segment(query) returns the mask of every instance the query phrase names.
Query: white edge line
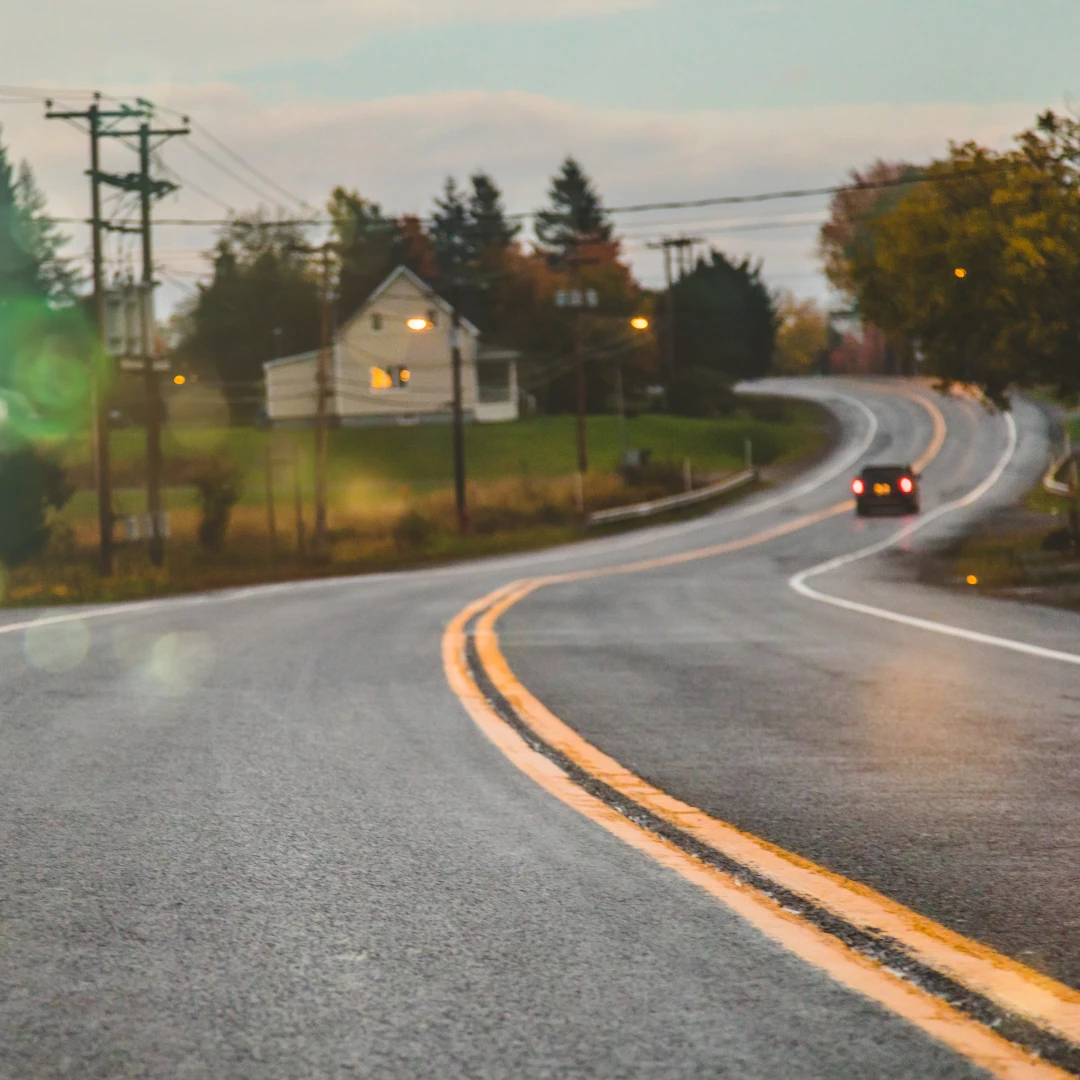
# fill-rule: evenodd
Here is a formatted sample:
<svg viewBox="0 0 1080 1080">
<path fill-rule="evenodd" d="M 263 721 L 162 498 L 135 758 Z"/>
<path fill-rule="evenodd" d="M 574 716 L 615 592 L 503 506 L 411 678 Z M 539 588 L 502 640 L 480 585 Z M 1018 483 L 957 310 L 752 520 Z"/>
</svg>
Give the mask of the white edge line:
<svg viewBox="0 0 1080 1080">
<path fill-rule="evenodd" d="M 827 573 L 882 552 L 946 514 L 971 505 L 984 496 L 999 480 L 1014 457 L 1018 441 L 1016 423 L 1011 413 L 1005 412 L 1007 446 L 993 469 L 982 482 L 961 498 L 945 504 L 909 523 L 886 539 L 845 555 L 837 557 L 798 572 L 789 579 L 788 586 L 805 597 L 843 609 L 923 630 L 1029 655 L 1080 666 L 1080 655 L 987 634 L 954 625 L 900 613 L 823 593 L 806 584 L 807 579 Z"/>
<path fill-rule="evenodd" d="M 732 508 L 697 520 L 645 531 L 615 540 L 597 539 L 568 546 L 564 549 L 510 557 L 509 566 L 505 560 L 482 561 L 466 566 L 414 571 L 398 571 L 270 583 L 194 595 L 164 597 L 78 610 L 0 625 L 0 636 L 39 627 L 84 620 L 146 612 L 161 608 L 179 608 L 210 603 L 227 603 L 241 600 L 330 587 L 357 587 L 395 581 L 429 582 L 453 577 L 495 573 L 505 569 L 513 571 L 523 564 L 545 563 L 609 553 L 660 541 L 708 526 L 744 519 L 811 492 L 829 482 L 859 459 L 871 445 L 878 431 L 878 418 L 864 403 L 849 395 L 829 391 L 825 394 L 797 395 L 812 400 L 838 400 L 854 407 L 867 419 L 867 430 L 857 444 L 837 459 L 822 466 L 825 471 L 792 488 L 744 507 Z"/>
</svg>

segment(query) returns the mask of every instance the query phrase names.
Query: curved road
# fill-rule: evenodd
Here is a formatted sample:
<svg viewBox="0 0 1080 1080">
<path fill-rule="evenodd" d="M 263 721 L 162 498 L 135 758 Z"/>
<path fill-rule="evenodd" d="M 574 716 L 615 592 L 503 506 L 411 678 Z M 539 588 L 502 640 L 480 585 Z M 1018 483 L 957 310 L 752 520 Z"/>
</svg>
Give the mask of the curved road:
<svg viewBox="0 0 1080 1080">
<path fill-rule="evenodd" d="M 915 384 L 818 380 L 769 387 L 820 398 L 838 415 L 843 435 L 834 456 L 794 484 L 693 521 L 526 556 L 424 572 L 270 587 L 95 611 L 4 613 L 0 637 L 0 1077 L 951 1077 L 1027 1075 L 909 1018 L 777 940 L 704 888 L 548 793 L 483 734 L 449 685 L 439 658 L 444 629 L 466 604 L 516 579 L 604 568 L 728 544 L 722 555 L 545 585 L 511 608 L 498 623 L 502 650 L 516 677 L 557 716 L 621 765 L 673 796 L 1052 979 L 1057 993 L 1080 989 L 1080 668 L 1065 658 L 1080 650 L 1080 622 L 1070 613 L 930 589 L 913 580 L 914 554 L 1027 489 L 1044 467 L 1049 447 L 1041 414 L 1020 402 L 1014 428 L 965 397 L 942 398 Z M 929 448 L 923 511 L 943 506 L 994 480 L 977 501 L 932 519 L 891 548 L 806 580 L 806 587 L 874 610 L 842 608 L 792 588 L 793 574 L 893 536 L 900 523 L 837 512 L 795 531 L 791 523 L 843 501 L 858 460 L 916 459 Z M 970 630 L 1031 648 L 972 640 Z"/>
</svg>

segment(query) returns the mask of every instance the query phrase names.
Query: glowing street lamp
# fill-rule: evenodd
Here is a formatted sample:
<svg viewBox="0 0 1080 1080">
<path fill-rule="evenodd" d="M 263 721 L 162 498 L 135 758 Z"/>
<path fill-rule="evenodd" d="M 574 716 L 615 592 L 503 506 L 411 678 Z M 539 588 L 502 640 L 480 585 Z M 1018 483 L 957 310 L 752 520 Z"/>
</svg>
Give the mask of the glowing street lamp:
<svg viewBox="0 0 1080 1080">
<path fill-rule="evenodd" d="M 173 383 L 178 386 L 183 386 L 187 381 L 186 377 L 182 374 L 176 374 L 173 379 Z"/>
<path fill-rule="evenodd" d="M 956 278 L 961 279 L 965 278 L 967 274 L 966 268 L 958 267 L 954 269 L 954 274 Z"/>
<path fill-rule="evenodd" d="M 621 458 L 624 464 L 626 460 L 628 451 L 626 427 L 622 356 L 616 358 L 615 383 Z M 629 324 L 634 331 L 640 333 L 650 329 L 650 320 L 642 315 L 631 317 Z"/>
<path fill-rule="evenodd" d="M 462 396 L 462 359 L 459 341 L 460 327 L 460 314 L 456 304 L 452 307 L 449 333 L 453 394 L 452 398 L 453 448 L 455 483 L 455 498 L 459 531 L 463 536 L 468 530 L 468 514 L 466 500 L 466 477 L 464 435 L 464 421 Z M 434 327 L 433 319 L 416 316 L 406 319 L 406 325 L 412 332 L 423 332 Z M 407 385 L 411 373 L 403 367 L 398 375 L 402 386 Z"/>
</svg>

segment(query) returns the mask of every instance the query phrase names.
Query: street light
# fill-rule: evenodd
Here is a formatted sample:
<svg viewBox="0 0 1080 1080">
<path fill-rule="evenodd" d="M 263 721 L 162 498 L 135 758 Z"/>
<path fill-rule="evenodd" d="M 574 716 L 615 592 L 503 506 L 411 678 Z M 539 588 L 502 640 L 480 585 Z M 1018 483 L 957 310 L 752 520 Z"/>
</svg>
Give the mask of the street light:
<svg viewBox="0 0 1080 1080">
<path fill-rule="evenodd" d="M 616 397 L 618 417 L 621 460 L 620 464 L 625 463 L 628 451 L 626 428 L 622 359 L 621 354 L 617 357 L 616 366 Z M 651 323 L 647 317 L 640 315 L 630 318 L 630 326 L 636 332 L 641 333 L 649 329 Z"/>
<path fill-rule="evenodd" d="M 967 274 L 966 268 L 958 267 L 954 269 L 954 274 L 956 278 L 961 279 L 965 278 Z"/>
<path fill-rule="evenodd" d="M 466 500 L 466 487 L 464 445 L 464 426 L 462 392 L 462 359 L 459 339 L 460 333 L 460 314 L 456 304 L 451 311 L 450 337 L 453 402 L 453 448 L 455 483 L 455 498 L 459 532 L 463 536 L 468 532 L 468 514 Z M 406 326 L 413 332 L 423 332 L 433 327 L 432 320 L 417 316 L 406 319 Z M 409 377 L 408 370 L 403 369 L 402 382 L 407 384 Z"/>
</svg>

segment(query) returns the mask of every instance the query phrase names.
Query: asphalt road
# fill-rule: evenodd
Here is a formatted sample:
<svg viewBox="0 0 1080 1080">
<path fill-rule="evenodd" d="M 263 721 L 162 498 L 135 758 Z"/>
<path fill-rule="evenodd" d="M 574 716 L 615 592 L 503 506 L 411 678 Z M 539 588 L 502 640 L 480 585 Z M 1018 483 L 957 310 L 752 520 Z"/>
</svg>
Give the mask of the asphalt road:
<svg viewBox="0 0 1080 1080">
<path fill-rule="evenodd" d="M 794 389 L 831 399 L 844 433 L 835 456 L 804 479 L 702 519 L 551 552 L 428 572 L 248 590 L 39 622 L 9 610 L 0 625 L 0 1077 L 961 1077 L 984 1075 L 965 1058 L 781 948 L 707 894 L 558 802 L 512 766 L 480 732 L 447 685 L 438 653 L 444 625 L 469 601 L 514 578 L 696 548 L 750 533 L 842 499 L 872 411 L 878 429 L 864 459 L 914 458 L 933 436 L 925 408 L 874 383 L 811 382 Z M 1080 671 L 1053 661 L 989 648 L 830 607 L 792 591 L 790 574 L 888 535 L 897 524 L 842 516 L 752 549 L 679 567 L 545 588 L 509 612 L 502 626 L 503 649 L 521 680 L 566 721 L 626 765 L 691 803 L 859 880 L 963 932 L 1079 987 Z M 1076 648 L 1080 622 L 1065 613 L 921 588 L 910 579 L 916 550 L 873 557 L 812 581 L 821 591 L 1063 650 Z M 1006 444 L 1005 424 L 969 401 L 941 401 L 949 436 L 924 477 L 924 510 L 964 494 L 988 475 Z M 1046 433 L 1037 411 L 1018 408 L 1019 447 L 1000 480 L 977 505 L 940 518 L 905 543 L 915 550 L 1025 489 L 1046 462 Z"/>
</svg>

